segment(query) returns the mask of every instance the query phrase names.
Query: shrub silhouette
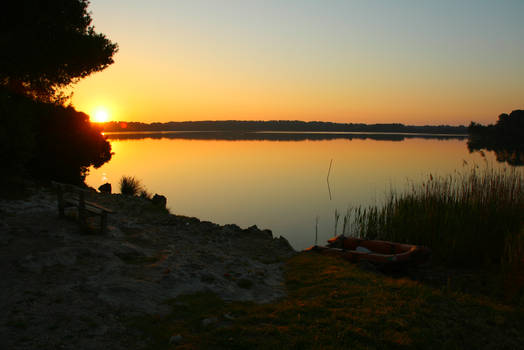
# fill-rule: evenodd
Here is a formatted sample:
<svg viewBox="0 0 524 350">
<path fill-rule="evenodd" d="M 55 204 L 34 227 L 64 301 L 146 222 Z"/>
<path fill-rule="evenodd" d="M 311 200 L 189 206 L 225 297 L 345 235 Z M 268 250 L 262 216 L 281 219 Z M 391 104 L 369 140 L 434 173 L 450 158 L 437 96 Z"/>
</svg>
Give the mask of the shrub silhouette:
<svg viewBox="0 0 524 350">
<path fill-rule="evenodd" d="M 122 195 L 136 196 L 146 191 L 140 181 L 134 177 L 130 176 L 122 176 L 119 183 L 120 187 L 120 191 Z"/>
<path fill-rule="evenodd" d="M 152 199 L 152 194 L 148 192 L 145 188 L 142 188 L 139 192 L 139 196 L 142 198 L 150 200 Z"/>
<path fill-rule="evenodd" d="M 83 182 L 90 166 L 98 167 L 112 158 L 111 146 L 102 134 L 99 127 L 89 122 L 89 117 L 85 113 L 79 112 L 70 106 L 66 107 L 55 103 L 46 103 L 37 101 L 27 96 L 13 93 L 4 88 L 0 88 L 0 162 L 12 171 L 25 173 L 37 179 L 58 181 L 78 184 Z"/>
</svg>

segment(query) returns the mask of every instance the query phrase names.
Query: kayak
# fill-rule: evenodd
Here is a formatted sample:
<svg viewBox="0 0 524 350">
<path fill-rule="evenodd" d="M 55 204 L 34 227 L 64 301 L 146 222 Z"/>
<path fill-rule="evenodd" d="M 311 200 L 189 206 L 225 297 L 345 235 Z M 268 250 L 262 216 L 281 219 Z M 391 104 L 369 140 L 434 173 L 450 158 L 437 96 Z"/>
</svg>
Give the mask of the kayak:
<svg viewBox="0 0 524 350">
<path fill-rule="evenodd" d="M 341 236 L 338 236 L 328 240 L 328 246 L 313 246 L 307 250 L 316 251 L 326 255 L 338 256 L 353 262 L 367 261 L 375 264 L 396 266 L 401 265 L 419 264 L 428 260 L 431 254 L 430 249 L 423 246 L 413 245 L 387 241 L 373 240 Z"/>
</svg>

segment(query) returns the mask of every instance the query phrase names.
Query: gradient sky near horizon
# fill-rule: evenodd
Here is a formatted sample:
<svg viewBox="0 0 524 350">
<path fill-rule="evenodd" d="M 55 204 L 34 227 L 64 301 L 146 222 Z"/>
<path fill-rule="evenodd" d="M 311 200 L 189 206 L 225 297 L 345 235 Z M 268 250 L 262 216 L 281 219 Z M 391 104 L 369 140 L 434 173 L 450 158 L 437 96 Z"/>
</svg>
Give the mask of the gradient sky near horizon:
<svg viewBox="0 0 524 350">
<path fill-rule="evenodd" d="M 181 1 L 159 0 L 92 0 L 90 7 L 96 31 L 104 33 L 120 47 L 112 66 L 83 80 L 74 86 L 73 105 L 91 115 L 99 106 L 108 109 L 111 119 L 142 122 L 196 120 L 269 120 L 278 119 L 315 120 L 341 122 L 468 125 L 470 121 L 493 124 L 499 114 L 524 107 L 524 0 L 444 0 L 436 1 L 414 0 L 381 1 L 297 0 L 195 0 Z"/>
</svg>

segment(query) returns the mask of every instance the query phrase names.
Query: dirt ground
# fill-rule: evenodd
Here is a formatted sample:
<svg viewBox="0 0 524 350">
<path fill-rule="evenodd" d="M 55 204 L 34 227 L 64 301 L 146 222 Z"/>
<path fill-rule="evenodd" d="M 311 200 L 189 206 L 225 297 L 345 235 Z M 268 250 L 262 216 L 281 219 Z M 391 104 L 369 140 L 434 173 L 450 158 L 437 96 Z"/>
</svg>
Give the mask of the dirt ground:
<svg viewBox="0 0 524 350">
<path fill-rule="evenodd" d="M 92 218 L 87 231 L 79 227 L 75 210 L 69 211 L 66 219 L 58 219 L 56 195 L 50 188 L 34 188 L 26 199 L 0 201 L 0 349 L 127 349 L 130 343 L 135 348 L 141 348 L 137 341 L 144 337 L 126 326 L 128 318 L 143 314 L 163 314 L 169 311 L 164 302 L 179 295 L 203 291 L 212 291 L 225 300 L 248 300 L 258 302 L 268 302 L 284 296 L 282 268 L 283 260 L 295 253 L 285 238 L 274 238 L 270 230 L 261 230 L 256 227 L 242 229 L 235 225 L 222 226 L 192 218 L 172 215 L 154 206 L 146 199 L 90 192 L 87 198 L 116 212 L 109 215 L 107 232 L 102 234 L 97 230 L 99 217 Z"/>
</svg>

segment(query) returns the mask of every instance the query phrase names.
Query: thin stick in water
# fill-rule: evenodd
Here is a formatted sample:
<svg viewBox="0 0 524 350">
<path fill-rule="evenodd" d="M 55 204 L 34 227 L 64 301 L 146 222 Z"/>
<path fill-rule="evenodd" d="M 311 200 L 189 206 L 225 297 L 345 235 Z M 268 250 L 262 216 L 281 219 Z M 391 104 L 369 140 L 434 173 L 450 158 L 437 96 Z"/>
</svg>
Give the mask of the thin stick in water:
<svg viewBox="0 0 524 350">
<path fill-rule="evenodd" d="M 337 231 L 338 223 L 340 215 L 340 214 L 336 208 L 335 210 L 335 219 L 334 232 L 334 236 L 337 236 Z"/>
<path fill-rule="evenodd" d="M 320 217 L 316 216 L 316 220 L 315 233 L 315 246 L 319 245 L 318 244 L 318 226 L 319 218 Z"/>
<path fill-rule="evenodd" d="M 332 167 L 333 159 L 331 159 L 326 180 L 327 180 L 328 191 L 329 195 L 329 199 L 332 200 L 332 198 L 330 186 L 329 180 L 330 172 Z"/>
</svg>

